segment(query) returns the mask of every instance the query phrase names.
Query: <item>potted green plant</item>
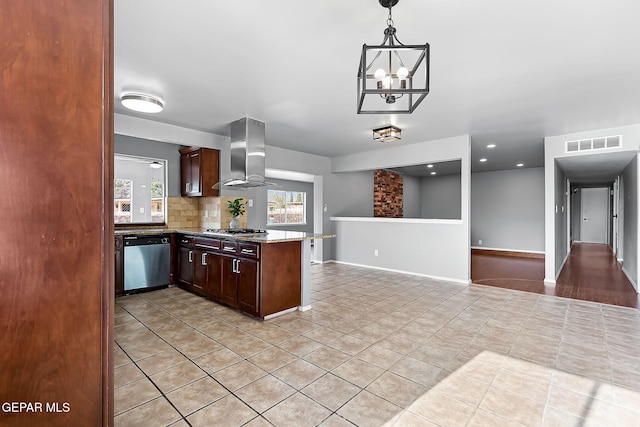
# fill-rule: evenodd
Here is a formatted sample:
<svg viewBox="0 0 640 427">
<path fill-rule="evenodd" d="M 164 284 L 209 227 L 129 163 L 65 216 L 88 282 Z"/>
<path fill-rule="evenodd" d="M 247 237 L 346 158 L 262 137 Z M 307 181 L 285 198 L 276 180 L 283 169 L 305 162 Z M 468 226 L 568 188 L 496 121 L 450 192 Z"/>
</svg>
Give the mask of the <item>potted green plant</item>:
<svg viewBox="0 0 640 427">
<path fill-rule="evenodd" d="M 245 212 L 245 205 L 246 204 L 242 203 L 243 198 L 237 198 L 233 201 L 229 200 L 228 203 L 228 212 L 232 215 L 233 219 L 230 222 L 230 228 L 239 228 L 239 222 L 238 217 L 242 216 Z"/>
</svg>

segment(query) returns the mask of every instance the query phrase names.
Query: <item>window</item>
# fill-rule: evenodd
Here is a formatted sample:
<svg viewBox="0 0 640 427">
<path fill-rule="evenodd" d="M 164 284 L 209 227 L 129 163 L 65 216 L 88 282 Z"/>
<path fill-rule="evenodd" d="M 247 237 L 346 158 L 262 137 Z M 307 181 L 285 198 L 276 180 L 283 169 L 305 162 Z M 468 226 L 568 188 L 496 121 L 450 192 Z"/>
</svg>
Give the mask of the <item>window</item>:
<svg viewBox="0 0 640 427">
<path fill-rule="evenodd" d="M 268 190 L 267 213 L 267 225 L 282 224 L 286 224 L 290 225 L 297 224 L 306 224 L 306 192 L 290 191 Z"/>
<path fill-rule="evenodd" d="M 116 154 L 114 158 L 114 224 L 147 223 L 165 223 L 166 203 L 166 160 L 146 158 Z"/>
</svg>

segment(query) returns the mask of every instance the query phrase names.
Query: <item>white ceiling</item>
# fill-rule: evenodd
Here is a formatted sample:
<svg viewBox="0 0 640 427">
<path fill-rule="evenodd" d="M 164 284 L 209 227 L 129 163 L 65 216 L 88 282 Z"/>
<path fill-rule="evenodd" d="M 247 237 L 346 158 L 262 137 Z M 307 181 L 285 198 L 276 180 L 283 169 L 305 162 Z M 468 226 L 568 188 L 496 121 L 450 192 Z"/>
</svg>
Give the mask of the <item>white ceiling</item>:
<svg viewBox="0 0 640 427">
<path fill-rule="evenodd" d="M 155 115 L 133 113 L 116 102 L 116 112 L 226 135 L 229 122 L 247 116 L 266 122 L 266 144 L 331 157 L 387 147 L 373 142 L 371 129 L 390 123 L 402 128 L 402 145 L 465 134 L 472 136 L 473 172 L 510 169 L 522 161 L 526 167 L 543 166 L 543 137 L 640 122 L 640 2 L 636 0 L 547 0 L 525 1 L 503 0 L 401 0 L 392 10 L 399 40 L 406 44 L 431 43 L 431 92 L 412 115 L 356 115 L 356 74 L 362 44 L 381 44 L 388 12 L 375 0 L 225 0 L 115 0 L 115 67 L 114 88 L 116 100 L 124 91 L 141 91 L 164 98 L 165 110 Z M 498 145 L 492 150 L 485 148 L 490 142 Z M 489 160 L 478 164 L 480 156 Z"/>
</svg>

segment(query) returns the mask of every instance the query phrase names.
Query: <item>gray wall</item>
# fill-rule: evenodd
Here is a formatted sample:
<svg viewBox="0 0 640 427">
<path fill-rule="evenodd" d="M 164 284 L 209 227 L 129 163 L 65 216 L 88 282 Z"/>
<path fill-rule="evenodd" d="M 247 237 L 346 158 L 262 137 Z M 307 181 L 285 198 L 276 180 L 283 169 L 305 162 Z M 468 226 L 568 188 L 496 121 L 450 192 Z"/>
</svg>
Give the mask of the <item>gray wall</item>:
<svg viewBox="0 0 640 427">
<path fill-rule="evenodd" d="M 167 188 L 167 196 L 180 196 L 180 155 L 179 153 L 180 145 L 145 139 L 115 134 L 114 137 L 114 152 L 117 154 L 123 154 L 167 160 L 167 177 L 168 181 Z"/>
<path fill-rule="evenodd" d="M 481 246 L 490 248 L 523 251 L 544 252 L 544 168 L 521 169 L 479 173 L 474 173 L 471 177 L 471 246 L 478 247 L 480 238 L 484 241 Z"/>
<path fill-rule="evenodd" d="M 571 193 L 571 235 L 572 241 L 581 241 L 581 226 L 582 222 L 581 211 L 581 206 L 582 188 L 576 188 L 576 191 Z"/>
<path fill-rule="evenodd" d="M 373 171 L 364 171 L 362 172 L 332 173 L 324 176 L 323 184 L 325 197 L 324 201 L 327 208 L 327 213 L 325 216 L 324 231 L 334 233 L 336 232 L 334 224 L 330 221 L 330 217 L 337 216 L 368 217 L 373 217 L 373 184 L 374 182 Z M 335 259 L 337 238 L 333 239 L 328 239 L 323 242 L 324 248 L 324 260 L 330 260 Z"/>
<path fill-rule="evenodd" d="M 406 175 L 403 175 L 403 216 L 406 218 L 421 218 L 421 179 L 419 178 Z"/>
<path fill-rule="evenodd" d="M 638 189 L 638 157 L 636 155 L 628 166 L 624 170 L 622 176 L 624 184 L 623 192 L 624 204 L 624 215 L 623 268 L 638 290 Z"/>
<path fill-rule="evenodd" d="M 443 176 L 426 177 L 421 180 L 421 193 L 420 197 L 421 203 L 421 210 L 419 218 L 432 219 L 461 219 L 461 175 L 447 175 Z"/>
</svg>

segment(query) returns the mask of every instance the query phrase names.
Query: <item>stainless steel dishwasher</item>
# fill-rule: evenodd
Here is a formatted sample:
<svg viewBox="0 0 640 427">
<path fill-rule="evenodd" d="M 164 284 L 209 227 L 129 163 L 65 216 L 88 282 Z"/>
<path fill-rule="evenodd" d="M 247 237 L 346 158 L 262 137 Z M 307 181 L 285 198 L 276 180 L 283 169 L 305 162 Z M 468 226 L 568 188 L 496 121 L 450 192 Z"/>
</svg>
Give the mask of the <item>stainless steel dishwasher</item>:
<svg viewBox="0 0 640 427">
<path fill-rule="evenodd" d="M 125 293 L 144 290 L 148 290 L 168 286 L 170 275 L 170 240 L 168 236 L 146 235 L 133 235 L 124 237 L 124 289 Z"/>
</svg>

